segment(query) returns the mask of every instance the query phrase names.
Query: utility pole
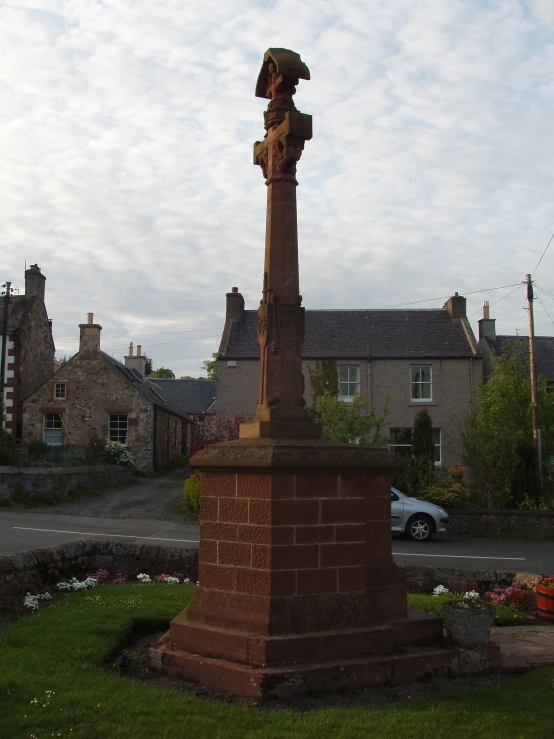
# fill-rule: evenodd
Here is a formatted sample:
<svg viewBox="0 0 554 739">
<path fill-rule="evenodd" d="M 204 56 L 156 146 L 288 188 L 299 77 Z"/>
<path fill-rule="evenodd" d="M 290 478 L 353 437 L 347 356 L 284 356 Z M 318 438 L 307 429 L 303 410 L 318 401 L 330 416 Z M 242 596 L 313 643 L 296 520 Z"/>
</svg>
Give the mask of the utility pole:
<svg viewBox="0 0 554 739">
<path fill-rule="evenodd" d="M 526 274 L 527 295 L 529 327 L 529 345 L 531 385 L 533 433 L 533 441 L 535 450 L 537 470 L 542 494 L 542 461 L 541 438 L 539 422 L 537 391 L 537 379 L 535 357 L 534 315 L 533 312 L 533 299 L 534 299 L 531 275 Z"/>
<path fill-rule="evenodd" d="M 11 290 L 11 282 L 6 282 L 3 286 L 5 289 L 4 297 L 3 314 L 2 337 L 2 342 L 0 362 L 0 395 L 3 395 L 4 391 L 6 357 L 7 345 L 7 327 L 8 323 L 9 301 Z"/>
</svg>

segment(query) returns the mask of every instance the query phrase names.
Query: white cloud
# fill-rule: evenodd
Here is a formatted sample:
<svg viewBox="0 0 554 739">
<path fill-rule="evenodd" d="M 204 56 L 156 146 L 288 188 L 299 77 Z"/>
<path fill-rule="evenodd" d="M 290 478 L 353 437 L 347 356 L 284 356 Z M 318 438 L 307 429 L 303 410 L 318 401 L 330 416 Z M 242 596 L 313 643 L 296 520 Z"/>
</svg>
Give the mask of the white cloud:
<svg viewBox="0 0 554 739">
<path fill-rule="evenodd" d="M 0 145 L 4 156 L 0 180 L 0 238 L 4 279 L 22 280 L 23 260 L 39 263 L 47 277 L 47 302 L 60 355 L 76 350 L 78 328 L 89 310 L 104 327 L 104 346 L 121 357 L 130 340 L 144 345 L 156 364 L 170 366 L 179 374 L 198 374 L 203 360 L 218 346 L 226 293 L 233 284 L 240 287 L 251 309 L 260 298 L 265 218 L 265 189 L 260 171 L 251 164 L 252 143 L 263 135 L 263 102 L 253 96 L 263 52 L 270 46 L 286 46 L 300 52 L 313 77 L 298 86 L 297 107 L 314 116 L 314 139 L 308 143 L 299 166 L 299 225 L 302 293 L 306 307 L 374 307 L 516 283 L 535 266 L 554 228 L 551 198 L 554 45 L 550 39 L 554 19 L 551 0 L 483 2 L 454 0 L 292 1 L 252 2 L 110 0 L 38 0 L 0 8 Z M 492 307 L 499 332 L 526 331 L 523 290 Z M 536 274 L 537 283 L 552 293 L 553 247 Z M 497 300 L 505 291 L 468 296 L 468 312 L 478 311 L 482 299 Z M 537 305 L 537 332 L 552 335 L 554 325 Z M 205 329 L 206 340 L 166 332 Z"/>
</svg>

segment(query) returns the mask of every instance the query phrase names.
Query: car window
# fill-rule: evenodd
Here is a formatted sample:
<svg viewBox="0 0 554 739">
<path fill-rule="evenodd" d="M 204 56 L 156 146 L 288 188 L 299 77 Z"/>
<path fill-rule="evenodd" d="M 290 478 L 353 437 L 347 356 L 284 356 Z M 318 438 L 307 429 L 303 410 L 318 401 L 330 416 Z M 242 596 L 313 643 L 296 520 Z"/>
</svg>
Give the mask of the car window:
<svg viewBox="0 0 554 739">
<path fill-rule="evenodd" d="M 391 500 L 393 501 L 397 501 L 399 500 L 399 496 L 395 494 L 395 493 L 391 491 Z"/>
</svg>

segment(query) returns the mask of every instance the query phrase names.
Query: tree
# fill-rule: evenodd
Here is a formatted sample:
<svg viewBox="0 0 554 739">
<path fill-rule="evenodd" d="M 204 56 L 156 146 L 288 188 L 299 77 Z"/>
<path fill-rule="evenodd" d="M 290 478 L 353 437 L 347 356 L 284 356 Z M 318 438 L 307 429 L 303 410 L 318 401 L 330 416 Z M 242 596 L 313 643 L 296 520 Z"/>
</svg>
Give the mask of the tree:
<svg viewBox="0 0 554 739">
<path fill-rule="evenodd" d="M 164 367 L 155 370 L 149 373 L 148 377 L 152 378 L 169 379 L 175 379 L 175 375 L 172 370 Z"/>
<path fill-rule="evenodd" d="M 386 396 L 382 411 L 379 415 L 369 402 L 369 394 L 365 392 L 355 395 L 352 402 L 348 403 L 338 400 L 336 389 L 333 394 L 326 389 L 322 395 L 315 397 L 310 412 L 311 419 L 322 425 L 324 438 L 344 443 L 352 443 L 374 447 L 386 446 L 390 438 L 384 432 L 389 412 L 388 405 L 389 398 Z"/>
<path fill-rule="evenodd" d="M 152 359 L 145 354 L 143 356 L 145 360 L 145 376 L 149 376 L 152 372 L 153 370 L 153 366 Z"/>
<path fill-rule="evenodd" d="M 433 484 L 435 477 L 434 459 L 435 451 L 432 434 L 432 420 L 426 408 L 420 408 L 414 418 L 414 425 L 412 431 L 411 454 L 406 467 L 403 471 L 394 476 L 394 484 L 407 495 L 414 497 L 421 497 L 429 486 Z"/>
<path fill-rule="evenodd" d="M 327 392 L 335 396 L 338 394 L 338 370 L 337 363 L 332 360 L 317 360 L 315 368 L 308 367 L 308 371 L 310 376 L 310 381 L 313 401 L 320 398 Z"/>
<path fill-rule="evenodd" d="M 421 408 L 416 414 L 414 420 L 414 424 L 412 436 L 412 455 L 425 457 L 434 459 L 435 450 L 432 433 L 432 421 L 427 408 Z"/>
<path fill-rule="evenodd" d="M 202 370 L 206 373 L 207 379 L 213 380 L 217 380 L 217 364 L 218 354 L 213 352 L 212 358 L 203 362 L 202 366 Z"/>
<path fill-rule="evenodd" d="M 533 437 L 530 376 L 527 347 L 521 341 L 504 349 L 503 354 L 493 359 L 491 373 L 486 383 L 479 383 L 475 397 L 469 404 L 467 410 L 458 422 L 463 449 L 464 463 L 471 469 L 471 483 L 477 503 L 489 507 L 528 507 L 539 503 L 541 495 L 535 461 Z M 546 463 L 554 453 L 554 407 L 552 395 L 547 393 L 543 378 L 538 379 L 538 401 L 542 440 L 542 456 Z"/>
</svg>

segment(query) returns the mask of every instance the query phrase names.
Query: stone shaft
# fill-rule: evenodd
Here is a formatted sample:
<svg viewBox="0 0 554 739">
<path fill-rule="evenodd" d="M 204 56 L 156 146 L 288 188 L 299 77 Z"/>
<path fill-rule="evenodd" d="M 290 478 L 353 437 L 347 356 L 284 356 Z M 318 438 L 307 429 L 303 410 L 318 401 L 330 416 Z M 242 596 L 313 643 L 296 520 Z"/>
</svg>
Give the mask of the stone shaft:
<svg viewBox="0 0 554 739">
<path fill-rule="evenodd" d="M 264 116 L 267 132 L 264 140 L 254 145 L 254 163 L 261 167 L 267 187 L 266 241 L 262 300 L 258 312 L 258 334 L 261 356 L 259 397 L 253 423 L 242 426 L 240 438 L 273 437 L 305 437 L 318 438 L 321 434 L 319 427 L 309 422 L 304 399 L 304 381 L 301 365 L 305 318 L 299 288 L 298 243 L 296 197 L 296 167 L 302 153 L 305 141 L 312 137 L 312 118 L 296 110 L 293 99 L 298 78 L 294 68 L 281 64 L 282 70 L 278 69 L 279 54 L 276 61 L 270 58 L 258 84 L 258 94 L 271 100 Z"/>
</svg>

